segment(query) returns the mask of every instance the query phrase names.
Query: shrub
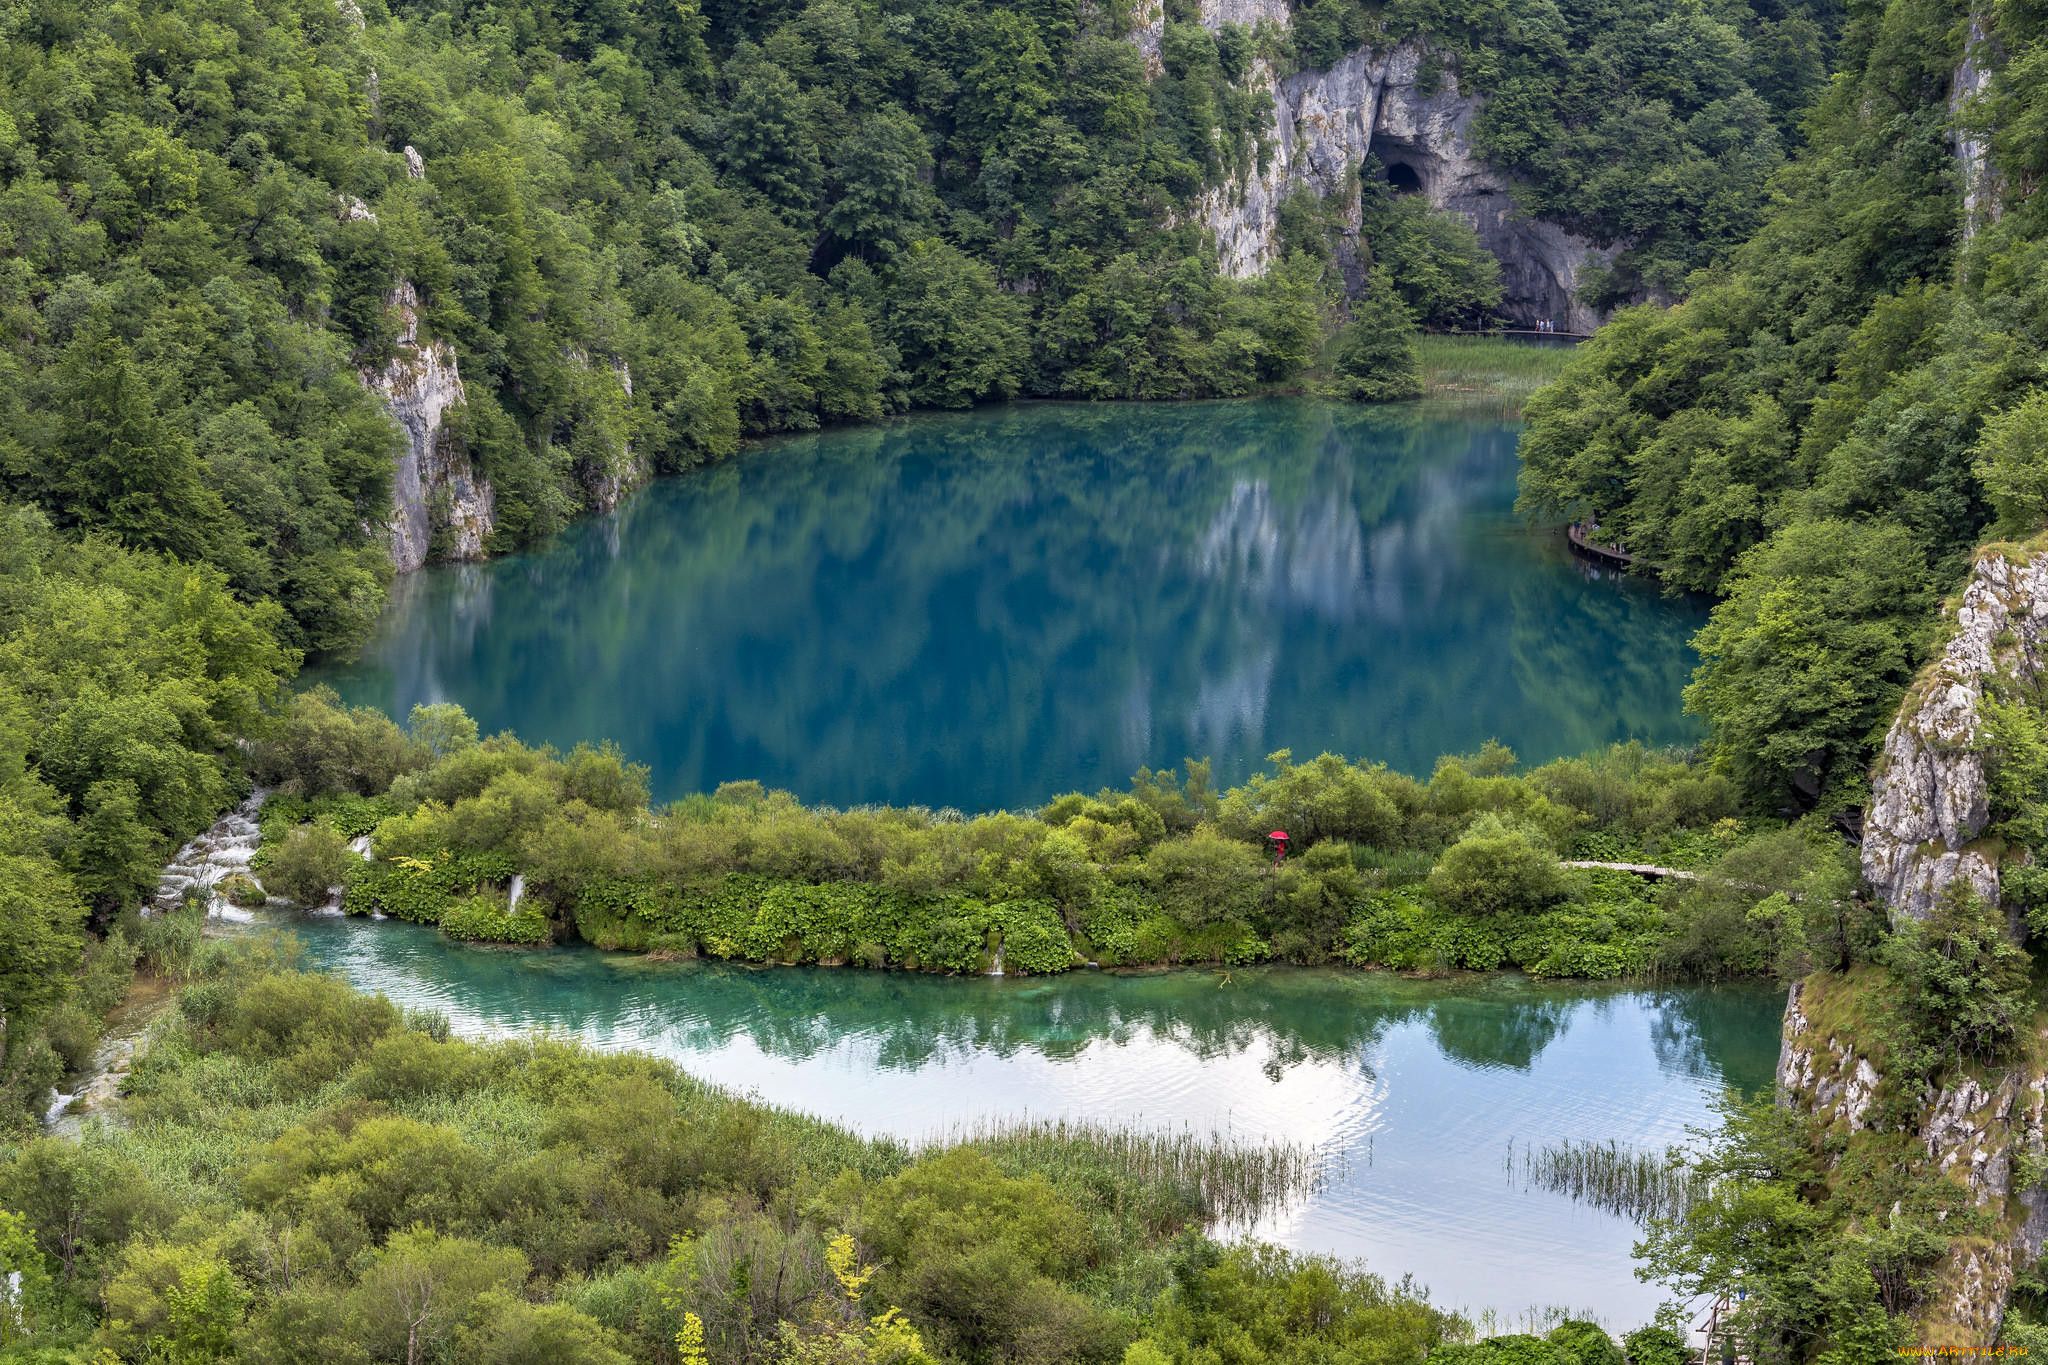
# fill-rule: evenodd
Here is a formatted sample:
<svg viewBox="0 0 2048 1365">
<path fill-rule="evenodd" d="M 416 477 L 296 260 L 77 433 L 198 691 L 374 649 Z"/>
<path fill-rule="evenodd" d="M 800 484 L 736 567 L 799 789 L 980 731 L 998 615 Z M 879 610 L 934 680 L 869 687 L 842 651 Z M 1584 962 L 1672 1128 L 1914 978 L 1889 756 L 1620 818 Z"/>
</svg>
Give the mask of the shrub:
<svg viewBox="0 0 2048 1365">
<path fill-rule="evenodd" d="M 550 941 L 551 935 L 546 918 L 530 900 L 516 912 L 508 911 L 506 904 L 491 896 L 476 894 L 443 911 L 439 926 L 448 936 L 469 941 L 510 944 L 539 945 Z"/>
<path fill-rule="evenodd" d="M 1624 1335 L 1623 1343 L 1629 1365 L 1691 1365 L 1696 1358 L 1683 1333 L 1669 1326 L 1654 1323 Z"/>
<path fill-rule="evenodd" d="M 1879 953 L 1902 989 L 1904 1035 L 1896 1040 L 1895 1051 L 1909 1051 L 1900 1061 L 1929 1077 L 1942 1066 L 1967 1056 L 1990 1060 L 2008 1052 L 2032 1014 L 2029 955 L 2008 939 L 2000 910 L 1981 901 L 1967 881 L 1959 878 L 1946 888 L 1923 923 L 1904 917 Z"/>
<path fill-rule="evenodd" d="M 1443 905 L 1469 914 L 1492 915 L 1519 913 L 1538 909 L 1561 898 L 1565 884 L 1553 853 L 1526 834 L 1488 813 L 1475 820 L 1465 836 L 1447 850 L 1428 879 L 1430 893 Z"/>
<path fill-rule="evenodd" d="M 324 822 L 296 827 L 271 850 L 263 874 L 267 888 L 305 906 L 324 902 L 332 888 L 344 886 L 361 861 L 350 849 L 342 835 Z"/>
</svg>

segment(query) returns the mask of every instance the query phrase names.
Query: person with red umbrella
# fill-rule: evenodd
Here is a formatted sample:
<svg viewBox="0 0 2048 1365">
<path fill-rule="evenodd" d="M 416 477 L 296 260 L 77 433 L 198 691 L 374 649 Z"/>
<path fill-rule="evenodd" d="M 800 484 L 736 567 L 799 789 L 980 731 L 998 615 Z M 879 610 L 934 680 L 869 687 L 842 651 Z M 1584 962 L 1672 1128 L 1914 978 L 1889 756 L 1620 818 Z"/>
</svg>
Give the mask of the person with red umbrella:
<svg viewBox="0 0 2048 1365">
<path fill-rule="evenodd" d="M 1268 836 L 1275 844 L 1275 857 L 1274 868 L 1278 868 L 1285 856 L 1289 835 L 1284 831 L 1276 830 L 1271 832 Z"/>
</svg>

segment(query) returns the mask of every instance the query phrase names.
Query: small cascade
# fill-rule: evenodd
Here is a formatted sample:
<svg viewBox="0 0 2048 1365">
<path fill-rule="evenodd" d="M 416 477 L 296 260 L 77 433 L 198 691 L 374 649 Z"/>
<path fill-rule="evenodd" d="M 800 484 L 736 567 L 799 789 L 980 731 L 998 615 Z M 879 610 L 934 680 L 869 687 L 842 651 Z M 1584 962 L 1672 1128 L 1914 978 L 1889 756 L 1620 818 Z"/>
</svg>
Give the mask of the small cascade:
<svg viewBox="0 0 2048 1365">
<path fill-rule="evenodd" d="M 1004 977 L 1002 948 L 999 944 L 995 951 L 991 967 L 987 975 L 994 977 Z"/>
<path fill-rule="evenodd" d="M 127 998 L 108 1015 L 99 1045 L 81 1075 L 73 1079 L 71 1091 L 54 1093 L 43 1120 L 44 1129 L 55 1136 L 76 1138 L 90 1118 L 110 1111 L 128 1075 L 132 1063 L 153 1024 L 174 997 L 167 985 L 138 977 Z"/>
<path fill-rule="evenodd" d="M 153 898 L 142 908 L 145 915 L 179 909 L 196 891 L 205 902 L 209 917 L 245 922 L 253 918 L 250 912 L 231 903 L 215 889 L 230 876 L 241 876 L 262 889 L 248 867 L 262 839 L 257 817 L 267 792 L 259 790 L 212 826 L 180 848 L 161 873 Z"/>
<path fill-rule="evenodd" d="M 508 906 L 507 911 L 508 915 L 516 912 L 524 893 L 524 878 L 523 873 L 515 873 L 510 882 Z"/>
<path fill-rule="evenodd" d="M 372 848 L 372 839 L 370 835 L 362 835 L 350 841 L 348 848 L 366 861 L 372 860 L 374 856 Z"/>
</svg>

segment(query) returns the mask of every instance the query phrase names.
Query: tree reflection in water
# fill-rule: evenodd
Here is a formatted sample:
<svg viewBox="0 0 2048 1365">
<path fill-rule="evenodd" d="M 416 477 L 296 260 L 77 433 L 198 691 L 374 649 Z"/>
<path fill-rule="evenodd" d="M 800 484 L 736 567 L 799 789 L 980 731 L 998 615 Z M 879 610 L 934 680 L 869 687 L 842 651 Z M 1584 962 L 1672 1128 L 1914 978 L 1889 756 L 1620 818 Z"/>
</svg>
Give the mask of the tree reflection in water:
<svg viewBox="0 0 2048 1365">
<path fill-rule="evenodd" d="M 1532 762 L 1622 738 L 1689 739 L 1679 708 L 1700 610 L 1639 583 L 1588 583 L 1555 537 L 1513 517 L 1515 426 L 1419 406 L 1391 412 L 1298 399 L 1166 406 L 1020 405 L 805 436 L 643 491 L 614 516 L 575 526 L 543 553 L 408 576 L 360 663 L 313 671 L 351 699 L 403 712 L 418 701 L 459 700 L 485 726 L 563 745 L 610 737 L 651 766 L 664 798 L 751 776 L 825 803 L 888 801 L 974 809 L 1033 806 L 1062 791 L 1120 784 L 1136 769 L 1210 756 L 1220 782 L 1240 781 L 1273 748 L 1343 751 L 1425 774 L 1437 756 L 1499 737 Z"/>
</svg>

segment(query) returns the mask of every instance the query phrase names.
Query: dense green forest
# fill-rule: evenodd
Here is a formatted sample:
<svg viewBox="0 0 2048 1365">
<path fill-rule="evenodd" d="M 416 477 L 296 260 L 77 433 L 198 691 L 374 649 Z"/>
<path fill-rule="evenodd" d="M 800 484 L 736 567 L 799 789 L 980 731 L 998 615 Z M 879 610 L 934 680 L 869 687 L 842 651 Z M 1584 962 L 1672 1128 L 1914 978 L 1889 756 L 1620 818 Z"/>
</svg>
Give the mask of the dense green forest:
<svg viewBox="0 0 2048 1365">
<path fill-rule="evenodd" d="M 2048 356 L 2048 209 L 2025 192 L 2040 175 L 2043 10 L 2027 3 L 1998 7 L 1978 41 L 1949 4 L 1901 3 L 1859 11 L 1843 32 L 1839 76 L 1807 118 L 1810 152 L 1774 182 L 1779 199 L 1760 230 L 1723 265 L 1695 276 L 1682 306 L 1625 311 L 1578 352 L 1562 380 L 1528 407 L 1523 502 L 1533 513 L 1590 517 L 1675 584 L 1724 597 L 1699 644 L 1705 663 L 1688 703 L 1710 721 L 1723 762 L 1749 786 L 1785 802 L 1838 809 L 1860 804 L 1873 751 L 1905 685 L 1929 651 L 1936 600 L 1959 585 L 1973 549 L 1988 536 L 2027 539 L 2048 520 L 2041 475 L 2048 406 L 2040 386 Z M 1981 62 L 2003 57 L 1986 91 L 1952 114 L 1947 96 L 1969 40 Z M 1953 148 L 1966 132 L 1985 141 L 1989 159 L 1964 165 Z"/>
<path fill-rule="evenodd" d="M 1151 70 L 1134 6 L 920 0 L 634 4 L 6 0 L 0 19 L 0 1114 L 24 1132 L 142 963 L 179 987 L 163 1036 L 136 1066 L 129 1126 L 0 1147 L 0 1358 L 69 1361 L 1414 1361 L 1613 1365 L 1619 1350 L 1595 1328 L 1470 1344 L 1471 1325 L 1359 1269 L 1206 1239 L 1226 1188 L 1188 1167 L 1134 1167 L 1128 1146 L 1015 1142 L 912 1152 L 733 1100 L 658 1064 L 535 1042 L 478 1046 L 273 957 L 200 945 L 195 913 L 135 916 L 167 852 L 260 781 L 276 784 L 259 875 L 285 893 L 428 921 L 463 936 L 955 971 L 1253 958 L 1608 976 L 1839 973 L 1815 992 L 1887 1065 L 1876 1136 L 1857 1145 L 1780 1106 L 1739 1107 L 1698 1164 L 1713 1197 L 1651 1232 L 1645 1264 L 1677 1289 L 1749 1283 L 1756 1340 L 1787 1360 L 1885 1358 L 1905 1344 L 1927 1267 L 1985 1226 L 1917 1162 L 1908 1109 L 1939 1078 L 2027 1056 L 2036 990 L 2000 911 L 1960 894 L 1893 932 L 1856 900 L 1851 856 L 1829 831 L 1862 801 L 1871 753 L 1979 541 L 2031 537 L 2048 521 L 2042 173 L 2042 6 L 1702 4 L 1302 0 L 1282 25 L 1204 27 L 1184 0 L 1165 4 Z M 1325 756 L 1213 793 L 1201 765 L 1017 816 L 814 810 L 745 783 L 652 811 L 630 755 L 536 750 L 438 707 L 397 722 L 288 689 L 304 654 L 359 642 L 384 603 L 396 430 L 365 380 L 394 356 L 408 286 L 424 333 L 451 345 L 468 384 L 449 431 L 498 492 L 494 550 L 543 539 L 612 482 L 726 457 L 751 435 L 1004 397 L 1177 398 L 1306 385 L 1364 400 L 1417 392 L 1416 327 L 1483 324 L 1500 308 L 1500 276 L 1470 228 L 1355 166 L 1360 206 L 1289 199 L 1273 268 L 1251 281 L 1222 277 L 1191 201 L 1242 186 L 1271 153 L 1263 80 L 1421 37 L 1436 81 L 1482 97 L 1473 145 L 1519 179 L 1523 207 L 1619 252 L 1587 296 L 1625 309 L 1529 407 L 1523 500 L 1536 516 L 1592 518 L 1676 586 L 1719 596 L 1690 701 L 1713 732 L 1700 756 L 1618 749 L 1519 773 L 1499 749 L 1447 760 L 1426 780 Z M 2017 843 L 2045 827 L 2048 759 L 2012 767 L 2000 818 Z M 1705 875 L 1663 886 L 1559 861 L 1654 861 Z M 1678 1358 L 1655 1329 L 1628 1343 L 1637 1365 Z M 1991 73 L 1977 99 L 1954 98 L 1966 55 Z M 2048 753 L 2023 711 L 2014 751 Z M 1296 834 L 1278 867 L 1262 834 Z"/>
<path fill-rule="evenodd" d="M 1187 201 L 1203 187 L 1238 182 L 1270 153 L 1269 98 L 1255 73 L 1330 64 L 1350 48 L 1422 35 L 1442 48 L 1437 77 L 1489 96 L 1474 136 L 1495 163 L 1528 177 L 1530 206 L 1603 242 L 1628 243 L 1607 291 L 1671 293 L 1744 236 L 1832 43 L 1833 11 L 1728 4 L 1667 17 L 1653 4 L 1366 7 L 1344 0 L 1297 5 L 1287 26 L 1202 28 L 1189 4 L 1168 4 L 1156 74 L 1130 37 L 1142 16 L 1125 6 L 850 3 L 388 5 L 326 0 L 156 6 L 11 2 L 0 20 L 0 297 L 8 343 L 0 360 L 0 487 L 72 527 L 219 567 L 241 598 L 279 601 L 289 644 L 323 650 L 358 640 L 378 608 L 394 437 L 358 378 L 391 357 L 399 286 L 413 286 L 423 333 L 452 343 L 468 389 L 450 429 L 496 490 L 496 548 L 544 537 L 636 462 L 662 473 L 731 453 L 745 435 L 1024 394 L 1135 398 L 1233 394 L 1319 375 L 1356 397 L 1402 396 L 1415 385 L 1399 336 L 1411 323 L 1481 322 L 1500 298 L 1495 267 L 1463 221 L 1388 191 L 1369 164 L 1358 225 L 1306 194 L 1289 201 L 1274 269 L 1248 282 L 1222 278 Z M 1355 227 L 1371 282 L 1348 286 L 1333 250 Z"/>
</svg>

